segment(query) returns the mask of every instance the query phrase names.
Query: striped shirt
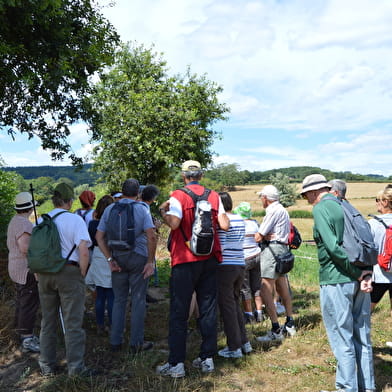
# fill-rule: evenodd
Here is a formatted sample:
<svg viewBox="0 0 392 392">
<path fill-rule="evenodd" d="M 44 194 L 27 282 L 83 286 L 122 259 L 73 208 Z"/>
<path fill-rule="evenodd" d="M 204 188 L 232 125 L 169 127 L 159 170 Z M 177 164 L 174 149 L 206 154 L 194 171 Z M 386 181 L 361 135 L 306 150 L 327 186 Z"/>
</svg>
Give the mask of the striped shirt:
<svg viewBox="0 0 392 392">
<path fill-rule="evenodd" d="M 221 245 L 223 259 L 221 265 L 245 265 L 245 262 L 243 246 L 245 235 L 245 225 L 244 221 L 241 216 L 230 213 L 226 213 L 230 221 L 230 226 L 228 231 L 219 230 L 218 232 Z"/>
</svg>

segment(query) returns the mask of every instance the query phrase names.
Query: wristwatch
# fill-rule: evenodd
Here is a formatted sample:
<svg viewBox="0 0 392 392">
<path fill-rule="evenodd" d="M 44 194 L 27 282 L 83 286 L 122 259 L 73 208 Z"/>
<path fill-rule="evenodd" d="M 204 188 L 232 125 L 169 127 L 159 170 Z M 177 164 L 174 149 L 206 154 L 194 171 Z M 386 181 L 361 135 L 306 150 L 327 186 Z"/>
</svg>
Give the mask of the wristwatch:
<svg viewBox="0 0 392 392">
<path fill-rule="evenodd" d="M 112 257 L 108 257 L 107 259 L 107 263 L 108 261 L 109 263 L 114 259 Z"/>
</svg>

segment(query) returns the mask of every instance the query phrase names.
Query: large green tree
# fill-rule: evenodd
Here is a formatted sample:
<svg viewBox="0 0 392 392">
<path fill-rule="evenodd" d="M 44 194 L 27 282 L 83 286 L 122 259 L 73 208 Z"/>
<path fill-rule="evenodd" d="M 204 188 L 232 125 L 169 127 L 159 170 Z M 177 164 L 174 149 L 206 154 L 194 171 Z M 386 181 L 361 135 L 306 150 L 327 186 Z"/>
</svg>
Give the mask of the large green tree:
<svg viewBox="0 0 392 392">
<path fill-rule="evenodd" d="M 222 88 L 205 77 L 191 74 L 189 68 L 184 75 L 169 76 L 166 63 L 161 56 L 149 49 L 133 44 L 126 44 L 117 52 L 115 65 L 101 79 L 92 98 L 92 106 L 99 114 L 92 123 L 95 139 L 99 144 L 95 151 L 95 158 L 96 167 L 111 187 L 118 187 L 122 181 L 128 177 L 136 177 L 143 183 L 165 184 L 170 180 L 181 162 L 187 159 L 197 159 L 205 166 L 212 160 L 211 146 L 218 133 L 212 129 L 212 124 L 219 120 L 223 120 L 228 110 L 227 106 L 217 100 Z"/>
<path fill-rule="evenodd" d="M 43 149 L 52 149 L 52 157 L 58 159 L 67 154 L 76 162 L 77 160 L 67 140 L 70 125 L 80 120 L 87 120 L 91 115 L 90 109 L 83 99 L 89 92 L 89 78 L 106 65 L 111 63 L 114 48 L 118 40 L 118 36 L 111 24 L 104 18 L 94 0 L 0 0 L 0 130 L 7 133 L 13 138 L 16 132 L 26 133 L 30 138 L 35 136 L 40 137 Z"/>
</svg>

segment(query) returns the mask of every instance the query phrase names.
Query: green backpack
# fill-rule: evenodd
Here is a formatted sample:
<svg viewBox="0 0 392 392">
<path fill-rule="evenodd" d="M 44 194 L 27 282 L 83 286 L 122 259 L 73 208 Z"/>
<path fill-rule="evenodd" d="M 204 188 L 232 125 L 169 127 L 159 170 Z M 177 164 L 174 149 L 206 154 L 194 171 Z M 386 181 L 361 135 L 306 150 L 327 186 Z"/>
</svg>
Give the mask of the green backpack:
<svg viewBox="0 0 392 392">
<path fill-rule="evenodd" d="M 74 250 L 76 246 L 75 244 L 66 259 L 62 257 L 60 238 L 58 230 L 54 220 L 59 215 L 69 211 L 62 211 L 51 217 L 47 214 L 42 214 L 42 221 L 33 228 L 30 240 L 27 256 L 29 270 L 34 273 L 56 273 L 60 271 Z"/>
</svg>

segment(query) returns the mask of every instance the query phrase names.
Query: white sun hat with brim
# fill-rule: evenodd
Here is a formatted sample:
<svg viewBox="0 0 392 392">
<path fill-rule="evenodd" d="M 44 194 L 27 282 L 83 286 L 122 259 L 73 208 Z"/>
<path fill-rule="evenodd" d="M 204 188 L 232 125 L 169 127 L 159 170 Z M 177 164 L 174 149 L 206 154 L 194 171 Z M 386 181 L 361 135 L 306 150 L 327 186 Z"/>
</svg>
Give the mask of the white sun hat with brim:
<svg viewBox="0 0 392 392">
<path fill-rule="evenodd" d="M 312 174 L 304 178 L 302 184 L 302 188 L 301 193 L 302 195 L 309 191 L 322 189 L 323 188 L 331 188 L 331 185 L 329 184 L 324 176 L 320 174 Z"/>
</svg>

